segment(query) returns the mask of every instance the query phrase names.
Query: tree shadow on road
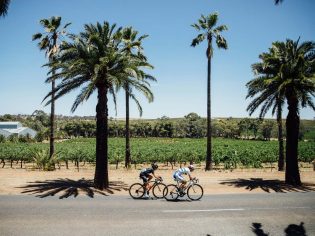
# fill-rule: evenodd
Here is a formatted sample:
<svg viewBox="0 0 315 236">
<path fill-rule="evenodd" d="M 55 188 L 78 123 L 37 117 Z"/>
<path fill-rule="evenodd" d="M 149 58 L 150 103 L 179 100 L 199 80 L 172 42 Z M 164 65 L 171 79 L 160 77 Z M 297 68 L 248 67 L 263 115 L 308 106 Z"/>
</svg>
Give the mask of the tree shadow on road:
<svg viewBox="0 0 315 236">
<path fill-rule="evenodd" d="M 284 193 L 287 192 L 304 192 L 315 191 L 315 184 L 307 183 L 305 183 L 301 186 L 295 186 L 287 184 L 283 181 L 275 179 L 271 180 L 265 180 L 261 178 L 239 179 L 241 178 L 238 179 L 234 179 L 221 182 L 220 183 L 220 184 L 237 187 L 237 188 L 241 188 L 246 187 L 244 188 L 250 191 L 251 191 L 255 189 L 261 189 L 266 192 L 270 193 L 271 191 Z"/>
<path fill-rule="evenodd" d="M 304 227 L 304 222 L 301 222 L 299 225 L 293 224 L 288 225 L 284 230 L 285 236 L 307 236 L 307 233 Z M 254 222 L 256 223 L 252 223 L 251 230 L 256 236 L 270 236 L 269 232 L 265 232 L 265 231 L 263 228 L 261 223 Z M 206 234 L 206 236 L 211 236 L 210 234 Z M 276 235 L 280 235 L 282 234 L 278 234 Z"/>
<path fill-rule="evenodd" d="M 306 231 L 304 227 L 304 222 L 301 222 L 300 225 L 292 224 L 288 225 L 286 229 L 284 229 L 285 235 L 286 236 L 307 236 Z M 252 223 L 252 225 L 251 229 L 253 233 L 255 233 L 256 236 L 269 236 L 269 233 L 264 232 L 264 231 L 262 228 L 262 224 L 260 223 Z"/>
<path fill-rule="evenodd" d="M 35 195 L 36 197 L 45 198 L 45 197 L 58 195 L 60 199 L 67 198 L 71 196 L 77 197 L 79 194 L 83 194 L 93 198 L 95 194 L 106 196 L 113 194 L 117 191 L 128 190 L 128 185 L 123 182 L 119 181 L 109 181 L 109 188 L 103 190 L 99 190 L 94 187 L 93 180 L 87 180 L 83 178 L 79 180 L 63 179 L 60 178 L 55 180 L 50 180 L 30 182 L 28 185 L 20 187 L 18 188 L 26 189 L 20 193 Z"/>
</svg>

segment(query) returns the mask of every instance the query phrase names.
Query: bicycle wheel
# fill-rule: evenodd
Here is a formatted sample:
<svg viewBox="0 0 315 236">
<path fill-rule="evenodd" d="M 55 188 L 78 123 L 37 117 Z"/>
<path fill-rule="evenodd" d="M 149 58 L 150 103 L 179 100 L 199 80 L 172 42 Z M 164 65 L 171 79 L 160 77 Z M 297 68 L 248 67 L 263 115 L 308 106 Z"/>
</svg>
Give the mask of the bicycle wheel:
<svg viewBox="0 0 315 236">
<path fill-rule="evenodd" d="M 145 190 L 142 184 L 138 183 L 134 183 L 136 184 L 131 185 L 129 189 L 129 193 L 132 198 L 137 199 L 141 198 L 144 195 L 145 191 Z"/>
<path fill-rule="evenodd" d="M 178 191 L 179 193 L 179 190 L 177 186 L 173 184 L 169 184 L 171 185 L 167 185 L 164 189 L 163 194 L 165 199 L 169 201 L 173 201 L 177 199 L 179 196 Z"/>
<path fill-rule="evenodd" d="M 194 201 L 197 200 L 201 199 L 201 198 L 203 195 L 203 189 L 199 184 L 195 184 L 191 186 L 190 186 L 187 191 L 187 195 L 189 199 L 194 200 Z"/>
<path fill-rule="evenodd" d="M 152 191 L 154 196 L 155 197 L 159 199 L 164 197 L 164 192 L 167 192 L 163 190 L 166 188 L 166 185 L 162 183 L 159 183 L 154 186 Z"/>
</svg>

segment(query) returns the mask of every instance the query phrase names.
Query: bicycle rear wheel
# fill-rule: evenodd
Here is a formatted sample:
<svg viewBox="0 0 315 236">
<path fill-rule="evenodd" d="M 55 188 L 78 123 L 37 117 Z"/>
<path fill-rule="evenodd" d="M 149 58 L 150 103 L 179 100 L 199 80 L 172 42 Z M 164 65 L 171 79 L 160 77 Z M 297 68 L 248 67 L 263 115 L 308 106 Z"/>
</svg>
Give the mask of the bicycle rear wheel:
<svg viewBox="0 0 315 236">
<path fill-rule="evenodd" d="M 167 185 L 164 189 L 163 194 L 165 199 L 169 201 L 173 201 L 177 199 L 179 196 L 178 191 L 179 193 L 179 190 L 177 186 L 173 184 L 169 184 L 171 185 Z"/>
<path fill-rule="evenodd" d="M 166 187 L 166 185 L 162 183 L 159 183 L 154 186 L 152 191 L 154 196 L 155 197 L 159 199 L 164 197 L 164 190 Z"/>
<path fill-rule="evenodd" d="M 137 199 L 141 198 L 144 195 L 145 191 L 145 190 L 142 184 L 138 183 L 134 183 L 136 184 L 131 185 L 129 189 L 129 193 L 132 198 Z"/>
<path fill-rule="evenodd" d="M 203 195 L 203 189 L 199 184 L 195 184 L 191 186 L 187 189 L 187 194 L 188 198 L 194 201 L 197 200 L 201 199 L 201 198 Z"/>
</svg>

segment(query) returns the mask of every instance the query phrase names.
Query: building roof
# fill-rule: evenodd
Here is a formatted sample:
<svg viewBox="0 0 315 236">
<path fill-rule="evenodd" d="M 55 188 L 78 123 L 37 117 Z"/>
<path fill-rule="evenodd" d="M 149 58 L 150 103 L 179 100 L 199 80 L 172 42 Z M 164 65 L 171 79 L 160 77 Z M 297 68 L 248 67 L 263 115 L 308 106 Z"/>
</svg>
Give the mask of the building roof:
<svg viewBox="0 0 315 236">
<path fill-rule="evenodd" d="M 23 131 L 23 130 L 30 129 L 27 127 L 19 127 L 21 128 L 13 129 L 1 129 L 10 133 L 19 133 Z"/>
<path fill-rule="evenodd" d="M 0 125 L 18 125 L 22 123 L 18 122 L 14 122 L 10 121 L 8 122 L 0 122 Z"/>
</svg>

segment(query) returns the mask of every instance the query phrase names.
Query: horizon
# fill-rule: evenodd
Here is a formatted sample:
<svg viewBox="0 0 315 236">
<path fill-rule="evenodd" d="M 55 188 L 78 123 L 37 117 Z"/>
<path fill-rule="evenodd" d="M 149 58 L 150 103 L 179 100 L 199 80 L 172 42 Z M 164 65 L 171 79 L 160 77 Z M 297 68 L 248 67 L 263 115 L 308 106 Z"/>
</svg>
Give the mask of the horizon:
<svg viewBox="0 0 315 236">
<path fill-rule="evenodd" d="M 212 59 L 212 117 L 222 117 L 257 118 L 259 111 L 249 116 L 245 109 L 251 100 L 245 99 L 247 92 L 245 84 L 254 77 L 250 65 L 259 61 L 258 57 L 260 53 L 266 52 L 274 41 L 283 41 L 287 38 L 296 40 L 301 36 L 301 42 L 310 40 L 314 40 L 315 22 L 312 11 L 315 7 L 315 1 L 309 0 L 302 1 L 288 0 L 276 6 L 273 0 L 257 0 L 221 1 L 217 0 L 193 2 L 176 0 L 169 2 L 165 0 L 157 2 L 149 2 L 142 0 L 138 0 L 136 4 L 119 0 L 112 2 L 105 2 L 98 0 L 91 2 L 80 0 L 76 1 L 76 8 L 69 2 L 58 0 L 53 2 L 33 0 L 25 1 L 17 0 L 11 2 L 7 16 L 0 19 L 0 49 L 2 56 L 0 60 L 0 81 L 1 85 L 0 100 L 0 115 L 9 114 L 31 114 L 36 110 L 42 110 L 49 114 L 51 107 L 42 105 L 42 99 L 50 91 L 50 85 L 43 83 L 46 77 L 47 69 L 41 66 L 47 62 L 43 52 L 38 51 L 37 43 L 31 40 L 32 35 L 43 30 L 39 23 L 40 19 L 58 15 L 62 17 L 61 27 L 69 22 L 73 23 L 66 30 L 71 33 L 77 33 L 83 30 L 83 24 L 107 21 L 125 27 L 130 26 L 139 31 L 139 35 L 148 34 L 148 38 L 144 40 L 144 52 L 155 69 L 149 72 L 157 78 L 157 83 L 153 83 L 151 87 L 156 100 L 150 104 L 141 95 L 137 96 L 143 106 L 143 116 L 140 118 L 134 102 L 130 101 L 130 119 L 157 119 L 163 116 L 171 118 L 181 118 L 193 111 L 202 117 L 206 117 L 206 62 L 205 52 L 206 48 L 205 42 L 195 48 L 191 47 L 190 43 L 197 33 L 190 25 L 196 22 L 202 13 L 206 15 L 215 12 L 219 12 L 219 18 L 218 25 L 226 24 L 230 30 L 223 33 L 229 45 L 228 50 L 219 50 L 214 46 L 214 55 Z M 56 101 L 56 113 L 65 116 L 95 116 L 96 94 L 92 95 L 90 100 L 79 106 L 76 112 L 71 113 L 70 109 L 78 92 L 72 93 Z M 121 90 L 117 97 L 117 117 L 111 97 L 109 97 L 109 117 L 124 119 L 125 107 L 124 95 Z M 308 108 L 299 110 L 301 119 L 313 120 L 315 116 L 314 111 Z M 283 119 L 287 114 L 287 104 L 284 105 Z M 269 111 L 265 119 L 274 119 Z"/>
<path fill-rule="evenodd" d="M 244 117 L 235 117 L 231 116 L 223 117 L 216 117 L 212 116 L 211 118 L 212 120 L 225 119 L 243 119 L 247 118 L 252 119 L 258 119 L 258 117 L 250 117 L 252 116 Z M 94 117 L 96 116 L 94 115 L 82 115 L 84 116 L 78 115 L 71 115 L 55 114 L 56 118 L 61 116 L 66 117 L 75 118 Z M 152 118 L 144 118 L 140 117 L 138 118 L 130 117 L 129 120 L 156 120 L 160 119 L 164 116 L 160 117 Z M 5 115 L 20 116 L 32 116 L 32 114 L 7 114 L 1 115 L 0 113 L 0 117 Z M 110 116 L 109 115 L 108 120 L 114 119 L 115 120 L 123 120 L 127 119 L 124 117 L 115 117 Z M 313 121 L 315 121 L 315 116 L 312 118 L 300 118 L 300 120 Z M 180 117 L 171 117 L 165 116 L 165 117 L 169 119 L 182 119 L 186 118 L 184 116 Z M 267 117 L 261 119 L 264 120 L 276 120 L 276 118 L 272 117 L 269 118 Z M 201 119 L 207 119 L 207 117 L 205 116 L 200 116 Z M 282 120 L 286 120 L 286 117 L 283 117 Z M 191 113 L 195 113 L 193 112 L 191 112 L 185 115 L 185 116 Z M 48 115 L 50 115 L 50 113 L 45 113 Z M 8 122 L 10 121 L 6 121 L 4 122 Z"/>
</svg>

